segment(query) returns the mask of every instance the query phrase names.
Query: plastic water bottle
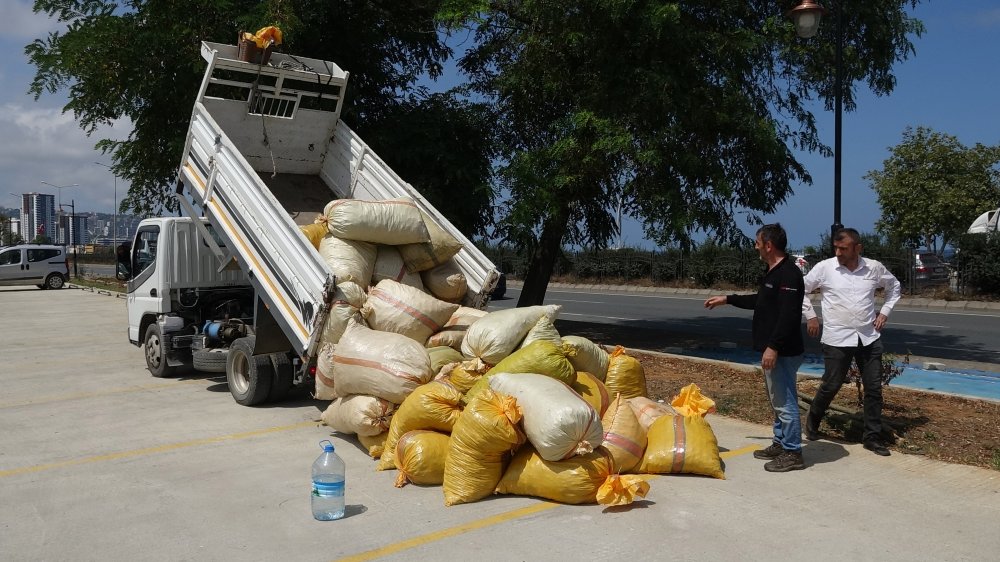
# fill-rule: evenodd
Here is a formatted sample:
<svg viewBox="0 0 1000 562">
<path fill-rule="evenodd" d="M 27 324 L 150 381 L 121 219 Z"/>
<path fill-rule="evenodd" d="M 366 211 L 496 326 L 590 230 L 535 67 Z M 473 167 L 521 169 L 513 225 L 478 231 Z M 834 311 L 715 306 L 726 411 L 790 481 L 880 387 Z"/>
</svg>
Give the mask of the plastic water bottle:
<svg viewBox="0 0 1000 562">
<path fill-rule="evenodd" d="M 333 444 L 328 439 L 319 443 L 323 447 L 323 452 L 312 465 L 312 477 L 313 485 L 311 501 L 314 518 L 321 521 L 336 520 L 345 516 L 345 462 L 335 453 Z"/>
</svg>

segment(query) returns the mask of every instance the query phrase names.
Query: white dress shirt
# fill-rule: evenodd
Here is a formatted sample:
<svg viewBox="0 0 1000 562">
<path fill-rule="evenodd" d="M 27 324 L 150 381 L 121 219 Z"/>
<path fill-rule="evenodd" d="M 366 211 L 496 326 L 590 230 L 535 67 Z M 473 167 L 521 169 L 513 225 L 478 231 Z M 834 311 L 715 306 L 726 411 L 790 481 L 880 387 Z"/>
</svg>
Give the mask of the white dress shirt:
<svg viewBox="0 0 1000 562">
<path fill-rule="evenodd" d="M 805 296 L 802 309 L 803 317 L 807 320 L 817 318 L 808 294 L 818 288 L 822 294 L 823 327 L 821 343 L 837 347 L 853 347 L 858 345 L 859 337 L 862 344 L 867 346 L 879 338 L 881 334 L 873 327 L 876 316 L 875 290 L 881 286 L 885 291 L 884 302 L 879 312 L 888 317 L 900 297 L 900 283 L 880 261 L 859 257 L 858 267 L 853 271 L 839 264 L 836 258 L 829 258 L 815 265 L 804 278 Z"/>
</svg>

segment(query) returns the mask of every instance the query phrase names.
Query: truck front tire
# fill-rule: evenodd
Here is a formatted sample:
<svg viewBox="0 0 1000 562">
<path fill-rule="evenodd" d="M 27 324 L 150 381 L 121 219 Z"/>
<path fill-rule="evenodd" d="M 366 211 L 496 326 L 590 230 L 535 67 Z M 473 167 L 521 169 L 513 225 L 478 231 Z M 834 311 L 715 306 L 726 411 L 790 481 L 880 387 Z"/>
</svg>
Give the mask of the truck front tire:
<svg viewBox="0 0 1000 562">
<path fill-rule="evenodd" d="M 255 336 L 249 336 L 235 340 L 229 349 L 226 372 L 230 392 L 237 403 L 247 406 L 257 405 L 267 400 L 273 384 L 275 376 L 271 360 L 268 355 L 254 356 L 253 351 L 255 343 Z"/>
<path fill-rule="evenodd" d="M 147 367 L 153 377 L 162 378 L 171 376 L 175 373 L 176 369 L 168 365 L 162 332 L 158 324 L 154 323 L 149 325 L 146 331 L 144 341 L 144 351 Z"/>
</svg>

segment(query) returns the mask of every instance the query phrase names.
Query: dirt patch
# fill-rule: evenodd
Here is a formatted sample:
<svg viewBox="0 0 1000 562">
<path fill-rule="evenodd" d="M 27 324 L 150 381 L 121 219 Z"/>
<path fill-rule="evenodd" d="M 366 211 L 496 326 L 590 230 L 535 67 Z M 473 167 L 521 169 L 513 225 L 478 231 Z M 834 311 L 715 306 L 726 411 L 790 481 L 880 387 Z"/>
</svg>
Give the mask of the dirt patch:
<svg viewBox="0 0 1000 562">
<path fill-rule="evenodd" d="M 891 426 L 895 442 L 890 447 L 895 453 L 920 454 L 938 460 L 1000 470 L 1000 403 L 935 394 L 891 386 L 884 388 L 884 421 Z M 716 401 L 718 414 L 770 426 L 773 421 L 773 414 L 767 399 L 761 373 L 721 364 L 629 351 L 644 365 L 650 399 L 669 401 L 685 386 L 693 382 L 701 388 L 703 393 Z M 829 438 L 855 442 L 860 441 L 862 426 L 859 420 L 831 410 L 824 419 L 821 429 Z M 852 409 L 857 408 L 857 393 L 854 386 L 845 384 L 833 404 Z M 799 392 L 810 397 L 814 395 L 820 381 L 813 379 L 799 381 Z"/>
</svg>

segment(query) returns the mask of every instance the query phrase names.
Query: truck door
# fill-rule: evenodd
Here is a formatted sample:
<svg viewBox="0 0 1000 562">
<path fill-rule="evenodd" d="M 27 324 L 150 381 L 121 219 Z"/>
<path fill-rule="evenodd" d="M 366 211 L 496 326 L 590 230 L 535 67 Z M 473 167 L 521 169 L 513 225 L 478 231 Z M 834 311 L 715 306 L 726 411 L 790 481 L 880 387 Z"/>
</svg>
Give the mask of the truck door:
<svg viewBox="0 0 1000 562">
<path fill-rule="evenodd" d="M 24 270 L 25 264 L 22 256 L 23 252 L 21 248 L 14 247 L 0 251 L 0 285 L 18 285 L 29 284 L 24 278 L 29 274 Z"/>
<path fill-rule="evenodd" d="M 164 302 L 169 296 L 163 286 L 163 275 L 157 262 L 157 254 L 160 238 L 160 227 L 156 225 L 146 225 L 139 228 L 132 246 L 131 259 L 131 277 L 127 285 L 127 307 L 129 318 L 129 340 L 135 342 L 140 341 L 143 336 L 139 331 L 143 317 L 148 314 L 158 314 L 164 311 Z"/>
</svg>

